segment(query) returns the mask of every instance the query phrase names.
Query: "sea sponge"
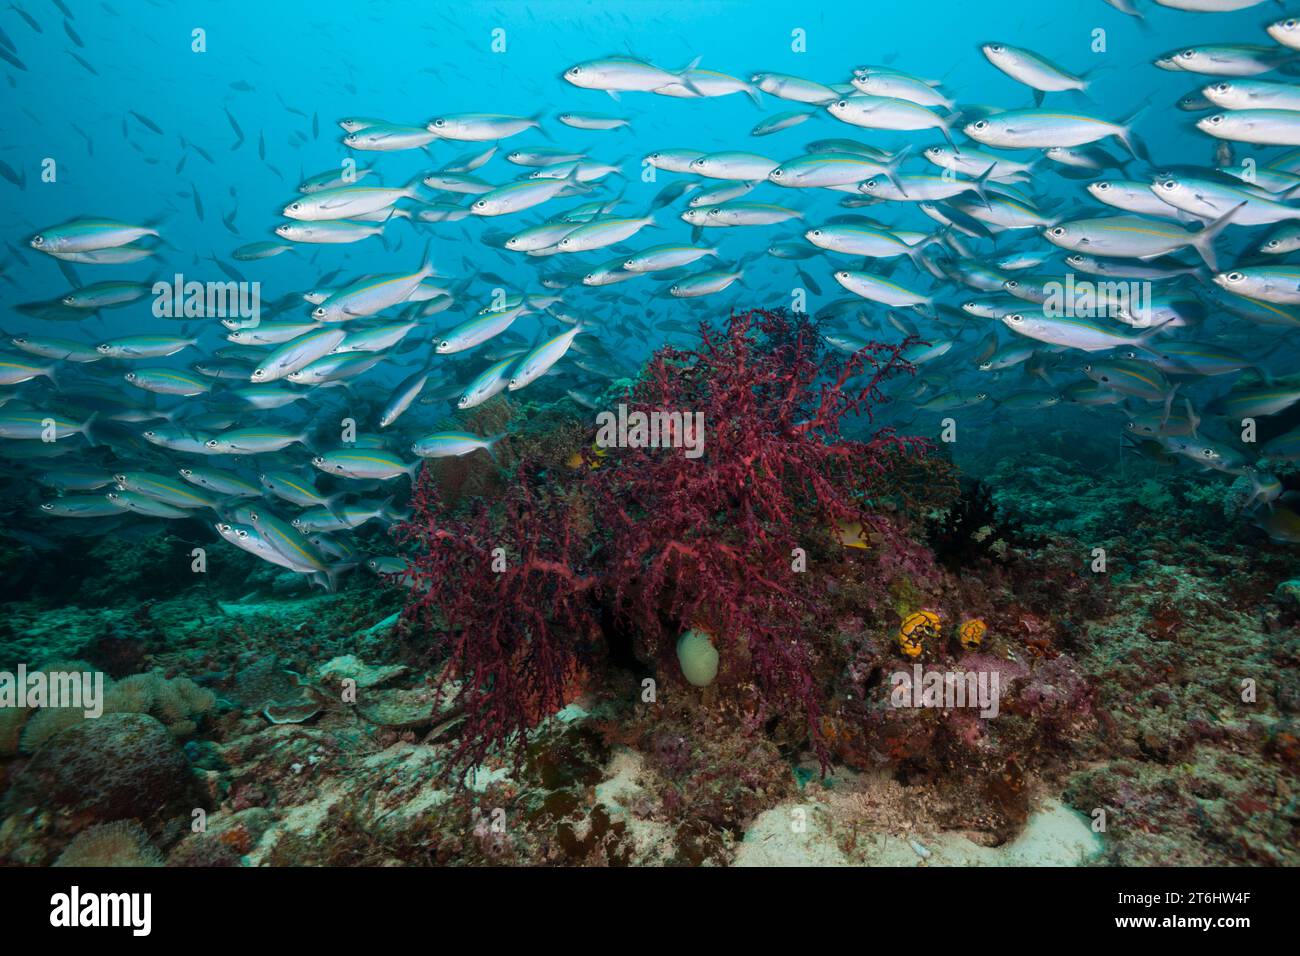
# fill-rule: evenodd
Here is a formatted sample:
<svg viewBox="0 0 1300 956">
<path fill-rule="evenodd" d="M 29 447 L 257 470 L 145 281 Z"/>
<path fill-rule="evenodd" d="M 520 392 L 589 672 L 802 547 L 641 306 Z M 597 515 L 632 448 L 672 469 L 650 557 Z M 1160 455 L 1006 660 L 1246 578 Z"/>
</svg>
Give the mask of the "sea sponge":
<svg viewBox="0 0 1300 956">
<path fill-rule="evenodd" d="M 704 687 L 712 684 L 717 675 L 719 663 L 719 654 L 707 632 L 697 629 L 690 629 L 680 636 L 677 646 L 677 655 L 683 676 L 691 684 L 698 687 Z"/>
<path fill-rule="evenodd" d="M 152 845 L 145 830 L 135 821 L 119 821 L 90 827 L 76 836 L 53 864 L 57 867 L 161 867 L 164 863 L 162 855 Z"/>
</svg>

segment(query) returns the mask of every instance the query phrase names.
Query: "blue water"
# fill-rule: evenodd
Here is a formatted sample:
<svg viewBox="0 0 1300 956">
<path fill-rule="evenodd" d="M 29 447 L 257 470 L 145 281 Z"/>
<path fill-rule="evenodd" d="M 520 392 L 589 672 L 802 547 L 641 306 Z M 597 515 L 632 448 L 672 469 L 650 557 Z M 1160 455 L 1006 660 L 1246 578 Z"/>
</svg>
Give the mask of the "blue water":
<svg viewBox="0 0 1300 956">
<path fill-rule="evenodd" d="M 75 3 L 70 35 L 53 4 L 29 4 L 43 31 L 38 34 L 11 9 L 0 19 L 27 71 L 6 67 L 4 160 L 26 183 L 2 182 L 8 304 L 46 300 L 67 292 L 70 274 L 83 283 L 108 279 L 221 281 L 233 273 L 261 284 L 264 303 L 370 273 L 414 271 L 427 245 L 447 282 L 474 279 L 453 309 L 427 320 L 406 346 L 426 341 L 487 303 L 500 276 L 508 289 L 540 292 L 538 277 L 560 269 L 580 272 L 609 258 L 606 251 L 533 260 L 484 243 L 588 200 L 620 197 L 619 213 L 639 216 L 678 174 L 645 169 L 640 158 L 657 149 L 748 150 L 779 160 L 797 157 L 811 140 L 847 136 L 886 150 L 915 146 L 907 171 L 932 172 L 919 150 L 943 141 L 936 131 L 905 133 L 857 129 L 820 112 L 806 123 L 764 138 L 748 133 L 762 117 L 805 106 L 764 95 L 761 110 L 744 95 L 691 99 L 577 89 L 561 79 L 567 66 L 603 55 L 634 55 L 674 71 L 692 62 L 742 78 L 767 70 L 843 85 L 856 65 L 881 64 L 939 81 L 958 106 L 1028 108 L 1031 91 L 990 66 L 978 44 L 995 38 L 1030 48 L 1076 73 L 1098 69 L 1089 97 L 1051 93 L 1052 101 L 1117 121 L 1144 106 L 1135 130 L 1153 152 L 1150 167 L 1134 161 L 1127 172 L 1138 179 L 1169 163 L 1211 165 L 1216 144 L 1172 104 L 1214 78 L 1155 69 L 1154 57 L 1187 44 L 1227 40 L 1268 44 L 1260 8 L 1230 14 L 1192 15 L 1144 4 L 1145 24 L 1100 2 L 1043 5 L 1018 2 L 895 4 L 673 3 L 236 3 Z M 431 116 L 462 111 L 542 116 L 544 128 L 513 136 L 477 175 L 500 185 L 527 171 L 504 161 L 509 149 L 562 144 L 621 167 L 591 192 L 510 216 L 433 224 L 393 221 L 381 241 L 300 248 L 264 261 L 234 262 L 232 249 L 268 238 L 301 179 L 354 159 L 379 171 L 368 183 L 398 184 L 482 149 L 487 144 L 436 142 L 427 150 L 355 153 L 342 144 L 337 119 L 358 114 L 421 127 Z M 762 254 L 772 241 L 799 241 L 803 229 L 846 211 L 882 217 L 898 228 L 932 232 L 936 225 L 907 202 L 845 211 L 841 193 L 760 185 L 747 199 L 788 204 L 804 218 L 774 226 L 704 230 L 702 240 L 719 247 L 721 265 L 744 265 L 745 279 L 724 292 L 684 304 L 667 295 L 668 282 L 647 278 L 601 290 L 574 285 L 563 293 L 564 304 L 615 322 L 620 313 L 693 325 L 703 315 L 722 317 L 734 306 L 789 306 L 796 291 L 806 292 L 809 313 L 848 296 L 831 275 L 845 260 L 830 254 L 793 262 Z M 55 261 L 26 247 L 33 232 L 82 215 L 158 224 L 164 240 L 151 260 L 127 266 L 77 266 L 65 274 Z M 73 323 L 46 323 L 6 308 L 4 330 L 73 337 L 91 343 L 127 333 L 178 331 L 148 314 L 147 300 Z M 981 330 L 962 330 L 950 355 L 924 370 L 931 394 L 989 384 L 971 368 Z M 1027 422 L 1093 439 L 1100 421 L 1107 448 L 1118 446 L 1125 418 L 1116 409 L 1060 409 Z M 1088 199 L 1083 180 L 1062 178 L 1041 162 L 1027 191 L 1046 204 L 1096 216 L 1113 212 Z M 368 401 L 378 402 L 428 354 L 423 347 L 397 354 L 352 384 Z M 601 340 L 625 375 L 666 339 L 666 332 L 620 332 Z M 657 225 L 617 247 L 616 252 L 691 238 L 678 201 L 655 212 Z M 566 108 L 627 117 L 632 129 L 589 133 L 562 126 L 553 117 Z M 470 352 L 435 365 L 434 385 L 463 382 L 487 364 Z M 1012 425 L 1001 415 L 953 452 L 959 457 L 995 447 Z M 1211 326 L 1204 331 L 1251 350 L 1270 346 L 1272 331 Z M 547 314 L 520 318 L 511 331 L 526 344 L 565 329 Z M 984 256 L 1049 247 L 1031 229 L 981 249 Z M 404 436 L 445 419 L 453 406 L 416 407 L 402 424 Z M 972 291 L 920 277 L 942 302 L 955 306 Z M 192 324 L 204 355 L 224 345 L 219 326 Z M 1264 228 L 1229 230 L 1220 254 L 1258 240 Z M 243 423 L 302 422 L 302 403 Z M 899 420 L 932 435 L 938 424 L 903 405 Z M 908 320 L 927 341 L 953 334 L 914 315 Z M 554 381 L 579 387 L 601 385 L 562 365 Z M 145 364 L 186 366 L 198 356 L 189 351 Z M 76 370 L 115 383 L 119 366 Z M 1027 384 L 1003 376 L 989 390 L 1011 390 Z M 900 340 L 903 333 L 880 322 L 878 336 Z M 149 131 L 132 110 L 164 130 Z M 906 262 L 897 275 L 917 279 Z M 1222 388 L 1209 382 L 1206 401 Z"/>
</svg>

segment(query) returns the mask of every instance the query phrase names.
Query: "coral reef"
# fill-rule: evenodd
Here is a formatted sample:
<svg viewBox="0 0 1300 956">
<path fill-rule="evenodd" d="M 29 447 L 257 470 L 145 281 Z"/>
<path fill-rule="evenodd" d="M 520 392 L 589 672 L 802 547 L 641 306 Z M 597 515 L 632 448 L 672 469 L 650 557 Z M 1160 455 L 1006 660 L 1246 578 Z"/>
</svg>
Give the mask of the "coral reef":
<svg viewBox="0 0 1300 956">
<path fill-rule="evenodd" d="M 822 363 L 804 319 L 753 313 L 712 331 L 697 351 L 672 352 L 604 399 L 634 409 L 706 410 L 705 454 L 688 460 L 680 449 L 594 448 L 590 418 L 574 406 L 496 399 L 477 411 L 482 432 L 510 429 L 496 464 L 480 453 L 425 469 L 401 546 L 415 573 L 384 583 L 357 575 L 338 594 L 310 593 L 233 555 L 231 566 L 198 583 L 179 577 L 149 602 L 109 604 L 92 568 L 70 565 L 67 603 L 50 606 L 48 589 L 8 603 L 0 627 L 0 663 L 47 661 L 45 669 L 106 671 L 105 717 L 87 721 L 80 710 L 0 708 L 0 864 L 231 866 L 300 865 L 745 865 L 812 862 L 840 865 L 1292 864 L 1300 858 L 1300 604 L 1293 548 L 1273 542 L 1241 517 L 1242 486 L 1137 460 L 1083 472 L 1062 448 L 965 457 L 961 483 L 951 459 L 876 430 L 872 397 L 825 428 L 797 429 L 856 401 L 892 353 L 864 355 L 835 398 L 819 386 L 841 381 L 832 356 L 813 390 L 801 389 L 807 362 Z M 997 712 L 894 701 L 894 682 L 914 669 L 998 679 Z"/>
</svg>

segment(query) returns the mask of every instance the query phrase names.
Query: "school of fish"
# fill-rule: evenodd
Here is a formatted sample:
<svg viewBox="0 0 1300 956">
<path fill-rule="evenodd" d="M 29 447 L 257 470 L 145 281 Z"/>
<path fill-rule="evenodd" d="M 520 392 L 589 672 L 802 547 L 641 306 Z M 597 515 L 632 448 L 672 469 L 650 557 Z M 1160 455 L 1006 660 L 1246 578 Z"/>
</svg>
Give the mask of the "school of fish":
<svg viewBox="0 0 1300 956">
<path fill-rule="evenodd" d="M 704 55 L 665 67 L 628 53 L 601 54 L 558 70 L 531 116 L 486 112 L 337 117 L 342 162 L 304 179 L 255 238 L 226 224 L 244 242 L 209 262 L 224 278 L 149 272 L 167 243 L 167 218 L 122 221 L 99 209 L 9 241 L 25 256 L 54 258 L 69 285 L 10 307 L 0 361 L 0 439 L 5 471 L 24 491 L 5 523 L 33 547 L 60 535 L 147 535 L 166 522 L 198 518 L 225 542 L 331 589 L 353 569 L 398 576 L 406 565 L 384 538 L 424 460 L 487 453 L 510 434 L 473 434 L 462 415 L 505 394 L 596 412 L 610 383 L 637 375 L 629 345 L 692 336 L 700 318 L 723 318 L 755 272 L 791 269 L 793 306 L 815 314 L 828 347 L 850 354 L 873 340 L 904 341 L 919 374 L 898 383 L 892 414 L 923 431 L 972 416 L 1034 415 L 1058 405 L 1088 410 L 1131 454 L 1248 480 L 1250 516 L 1275 541 L 1300 543 L 1300 512 L 1269 463 L 1300 461 L 1300 427 L 1256 443 L 1256 426 L 1300 403 L 1300 382 L 1280 359 L 1300 321 L 1300 188 L 1300 18 L 1280 17 L 1239 38 L 1207 25 L 1205 43 L 1168 51 L 1141 68 L 1185 73 L 1192 91 L 1176 104 L 1137 103 L 1127 116 L 1098 111 L 1087 94 L 1093 75 L 998 37 L 971 52 L 1025 88 L 1021 103 L 971 105 L 939 79 L 889 65 L 823 64 L 819 76 L 719 73 Z M 619 112 L 634 97 L 643 109 L 674 110 L 677 100 L 728 95 L 753 101 L 756 122 L 725 152 L 665 142 L 625 156 L 636 120 Z M 250 300 L 241 264 L 358 242 L 383 243 L 393 272 L 329 271 L 315 286 Z M 1188 112 L 1205 143 L 1205 166 L 1154 155 L 1142 134 L 1144 115 L 1158 110 Z M 1157 0 L 1160 6 L 1207 15 L 1255 6 L 1253 0 Z M 139 332 L 97 338 L 95 317 L 117 309 L 136 310 Z M 463 229 L 467 250 L 456 263 L 433 254 L 433 235 Z M 417 155 L 426 169 L 415 178 L 386 175 L 384 153 Z M 530 270 L 527 285 L 489 271 L 479 250 Z M 737 231 L 764 234 L 764 252 L 733 254 L 726 238 Z M 13 36 L 0 29 L 0 55 L 11 69 L 27 70 Z M 644 208 L 623 195 L 633 180 L 657 184 Z M 1264 349 L 1231 346 L 1242 329 L 1263 332 Z M 790 145 L 811 120 L 833 134 Z M 74 13 L 56 0 L 69 38 L 77 38 Z M 888 150 L 868 142 L 880 132 L 906 143 Z M 25 188 L 27 176 L 4 163 L 3 178 Z M 132 112 L 129 122 L 161 135 L 148 115 Z M 175 178 L 190 155 L 205 156 L 204 146 L 187 142 Z M 238 147 L 246 138 L 236 115 L 225 112 Z M 1106 0 L 1119 12 L 1142 16 L 1127 0 Z M 673 309 L 651 318 L 646 302 Z M 29 29 L 42 25 L 15 5 Z"/>
</svg>

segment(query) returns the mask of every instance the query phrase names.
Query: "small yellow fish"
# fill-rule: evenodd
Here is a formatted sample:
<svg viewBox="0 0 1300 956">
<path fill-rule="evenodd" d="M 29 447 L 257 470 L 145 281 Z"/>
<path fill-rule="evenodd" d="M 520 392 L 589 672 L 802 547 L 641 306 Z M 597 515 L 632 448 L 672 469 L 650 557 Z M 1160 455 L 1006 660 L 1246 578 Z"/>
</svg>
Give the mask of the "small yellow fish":
<svg viewBox="0 0 1300 956">
<path fill-rule="evenodd" d="M 841 520 L 836 523 L 834 534 L 843 546 L 853 548 L 866 550 L 870 548 L 869 538 L 861 522 L 856 520 L 852 522 Z"/>
<path fill-rule="evenodd" d="M 590 465 L 591 469 L 598 468 L 607 454 L 607 449 L 593 444 L 592 447 L 597 460 L 592 461 Z M 584 459 L 583 453 L 579 452 L 574 452 L 566 461 L 566 466 L 571 469 L 577 469 L 582 466 Z"/>
</svg>

